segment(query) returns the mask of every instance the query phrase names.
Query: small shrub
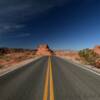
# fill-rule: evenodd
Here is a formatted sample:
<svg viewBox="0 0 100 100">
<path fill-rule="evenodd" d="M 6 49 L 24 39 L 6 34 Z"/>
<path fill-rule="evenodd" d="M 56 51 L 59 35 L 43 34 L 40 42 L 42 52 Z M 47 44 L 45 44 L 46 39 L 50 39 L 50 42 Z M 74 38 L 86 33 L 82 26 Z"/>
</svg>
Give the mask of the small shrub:
<svg viewBox="0 0 100 100">
<path fill-rule="evenodd" d="M 93 51 L 94 50 L 88 49 L 82 49 L 84 50 L 80 50 L 79 53 L 79 54 L 82 59 L 83 60 L 85 60 L 83 61 L 91 65 L 95 66 L 96 63 L 95 63 L 98 58 L 99 60 L 100 56 Z"/>
</svg>

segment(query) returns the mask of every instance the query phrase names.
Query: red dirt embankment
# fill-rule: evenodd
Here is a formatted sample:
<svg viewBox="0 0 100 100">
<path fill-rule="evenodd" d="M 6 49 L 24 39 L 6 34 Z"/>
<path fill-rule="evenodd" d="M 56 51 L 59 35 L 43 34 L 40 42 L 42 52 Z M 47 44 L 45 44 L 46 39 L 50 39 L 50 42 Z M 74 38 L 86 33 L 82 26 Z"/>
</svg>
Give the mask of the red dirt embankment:
<svg viewBox="0 0 100 100">
<path fill-rule="evenodd" d="M 28 52 L 30 51 L 26 52 L 16 52 L 18 53 L 12 52 L 7 54 L 3 54 L 3 56 L 1 53 L 0 58 L 0 68 L 2 68 L 9 67 L 22 61 L 27 59 L 35 57 L 34 53 L 32 52 Z"/>
<path fill-rule="evenodd" d="M 65 51 L 59 50 L 61 51 L 56 51 L 55 54 L 57 56 L 62 57 L 75 61 L 80 61 L 80 57 L 77 51 L 69 51 L 71 50 L 67 51 Z"/>
</svg>

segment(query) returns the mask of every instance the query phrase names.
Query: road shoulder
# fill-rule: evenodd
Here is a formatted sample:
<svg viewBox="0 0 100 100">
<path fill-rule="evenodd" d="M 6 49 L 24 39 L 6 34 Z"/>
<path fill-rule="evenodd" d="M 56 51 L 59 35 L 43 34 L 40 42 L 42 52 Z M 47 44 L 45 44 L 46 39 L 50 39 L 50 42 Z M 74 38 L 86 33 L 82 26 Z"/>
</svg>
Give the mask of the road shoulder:
<svg viewBox="0 0 100 100">
<path fill-rule="evenodd" d="M 37 57 L 26 60 L 23 61 L 18 63 L 19 64 L 12 65 L 11 67 L 3 68 L 5 69 L 0 69 L 0 77 L 6 74 L 18 69 L 24 66 L 25 65 L 30 63 L 42 57 L 40 56 L 41 57 Z"/>
<path fill-rule="evenodd" d="M 100 76 L 100 69 L 95 68 L 94 66 L 88 65 L 84 65 L 78 62 L 73 61 L 65 58 L 59 57 L 62 59 L 63 59 L 68 62 L 74 65 L 76 65 L 76 66 L 88 71 L 89 71 L 99 76 Z"/>
</svg>

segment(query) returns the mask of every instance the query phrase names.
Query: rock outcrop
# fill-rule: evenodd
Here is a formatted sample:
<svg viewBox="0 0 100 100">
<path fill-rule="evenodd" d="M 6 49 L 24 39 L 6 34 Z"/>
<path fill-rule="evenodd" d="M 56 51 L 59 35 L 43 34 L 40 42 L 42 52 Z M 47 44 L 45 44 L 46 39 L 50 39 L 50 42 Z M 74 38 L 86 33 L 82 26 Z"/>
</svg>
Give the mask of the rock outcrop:
<svg viewBox="0 0 100 100">
<path fill-rule="evenodd" d="M 39 45 L 36 52 L 36 55 L 53 55 L 53 51 L 51 50 L 47 44 L 41 44 L 43 45 Z"/>
<path fill-rule="evenodd" d="M 95 52 L 100 55 L 100 46 L 98 45 L 94 47 L 93 50 Z"/>
</svg>

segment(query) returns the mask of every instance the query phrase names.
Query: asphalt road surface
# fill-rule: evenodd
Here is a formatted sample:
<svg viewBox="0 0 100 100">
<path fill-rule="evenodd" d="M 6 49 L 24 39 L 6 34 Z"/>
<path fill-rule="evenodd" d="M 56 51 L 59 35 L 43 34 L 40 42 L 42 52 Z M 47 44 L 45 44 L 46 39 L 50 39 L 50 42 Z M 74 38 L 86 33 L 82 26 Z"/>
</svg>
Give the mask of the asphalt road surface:
<svg viewBox="0 0 100 100">
<path fill-rule="evenodd" d="M 89 71 L 83 69 L 74 65 L 69 62 L 57 57 L 43 57 L 39 59 L 16 70 L 5 75 L 0 77 L 0 100 L 100 100 L 100 76 L 97 75 Z"/>
</svg>

